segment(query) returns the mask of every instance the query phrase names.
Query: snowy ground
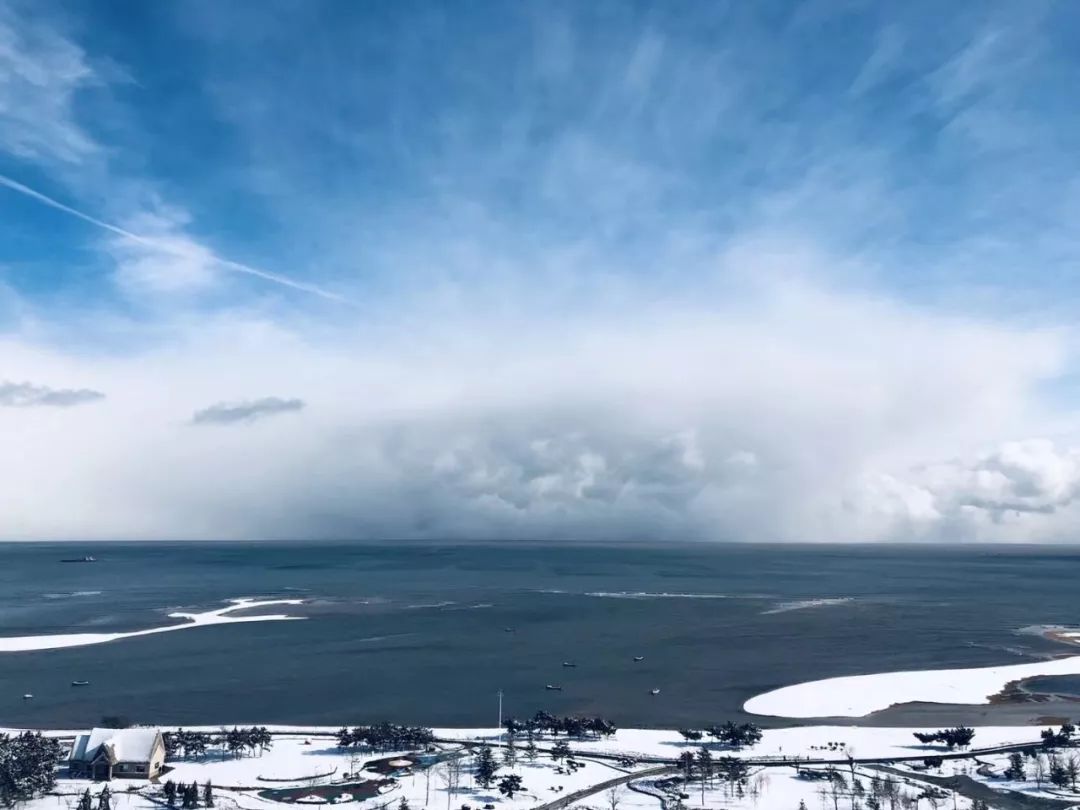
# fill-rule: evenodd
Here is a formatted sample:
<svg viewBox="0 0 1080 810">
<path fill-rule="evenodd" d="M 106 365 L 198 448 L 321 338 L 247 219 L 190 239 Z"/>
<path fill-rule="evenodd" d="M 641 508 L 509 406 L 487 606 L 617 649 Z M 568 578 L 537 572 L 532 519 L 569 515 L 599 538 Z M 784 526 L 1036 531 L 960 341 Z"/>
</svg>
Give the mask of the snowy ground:
<svg viewBox="0 0 1080 810">
<path fill-rule="evenodd" d="M 1025 664 L 978 668 L 893 672 L 832 678 L 798 684 L 771 691 L 750 699 L 744 705 L 744 710 L 752 714 L 792 718 L 833 717 L 859 717 L 899 704 L 914 702 L 985 705 L 1009 683 L 1036 676 L 1080 674 L 1080 655 Z"/>
<path fill-rule="evenodd" d="M 764 730 L 763 740 L 751 749 L 723 753 L 757 759 L 762 757 L 825 759 L 846 762 L 848 755 L 857 758 L 874 758 L 928 756 L 942 753 L 945 749 L 940 746 L 920 744 L 913 736 L 913 732 L 927 729 L 836 726 L 807 726 Z M 702 743 L 687 743 L 676 731 L 621 729 L 611 738 L 600 740 L 571 741 L 572 750 L 599 753 L 625 753 L 641 757 L 660 757 L 674 759 L 685 750 L 696 750 Z M 1007 726 L 1003 727 L 982 727 L 977 730 L 973 745 L 980 748 L 1038 742 L 1040 728 Z M 438 736 L 466 740 L 500 741 L 506 738 L 496 729 L 470 730 L 436 729 Z M 541 745 L 551 745 L 546 739 Z"/>
<path fill-rule="evenodd" d="M 718 781 L 702 795 L 699 784 L 667 784 L 669 800 L 685 792 L 684 807 L 725 808 L 729 810 L 796 810 L 802 800 L 809 810 L 846 810 L 852 806 L 853 783 L 848 758 L 929 757 L 943 752 L 938 747 L 920 744 L 909 729 L 817 726 L 767 730 L 761 744 L 735 755 L 759 761 L 741 792 Z M 642 773 L 658 766 L 644 762 L 624 767 L 619 761 L 595 759 L 596 753 L 672 759 L 699 744 L 685 743 L 676 731 L 620 730 L 612 739 L 570 742 L 576 759 L 585 766 L 573 772 L 543 752 L 531 763 L 520 749 L 515 767 L 501 767 L 499 776 L 511 773 L 521 776 L 525 790 L 508 800 L 494 787 L 485 790 L 473 782 L 470 760 L 464 758 L 459 787 L 451 793 L 446 783 L 452 769 L 445 764 L 398 774 L 394 784 L 376 797 L 360 802 L 350 795 L 338 802 L 373 810 L 384 807 L 395 810 L 403 797 L 412 809 L 457 810 L 466 804 L 477 810 L 490 803 L 498 810 L 526 810 L 629 772 Z M 227 810 L 281 810 L 283 804 L 258 795 L 261 790 L 288 787 L 328 786 L 345 780 L 346 774 L 359 772 L 367 761 L 393 756 L 387 753 L 358 755 L 339 750 L 329 730 L 274 727 L 278 734 L 265 754 L 235 758 L 212 753 L 202 760 L 169 762 L 173 769 L 166 777 L 178 782 L 213 782 L 218 807 Z M 1035 784 L 1033 766 L 1027 782 L 1008 783 L 999 776 L 1008 764 L 1006 754 L 987 754 L 974 759 L 946 761 L 941 768 L 927 772 L 937 775 L 965 774 L 990 785 L 1050 797 L 1079 796 Z M 163 806 L 160 787 L 141 781 L 116 780 L 111 784 L 116 796 L 115 810 L 160 810 Z M 660 810 L 663 791 L 655 782 L 673 777 L 644 777 L 635 783 L 640 793 L 625 787 L 617 790 L 615 810 Z M 829 780 L 815 780 L 787 765 L 769 765 L 770 758 L 831 760 L 847 780 L 842 799 L 832 794 Z M 973 746 L 977 748 L 1038 741 L 1040 729 L 1029 727 L 977 728 Z M 27 804 L 27 810 L 69 809 L 88 786 L 95 795 L 102 786 L 60 777 L 57 794 Z M 503 739 L 496 729 L 443 729 L 436 732 L 442 738 L 499 742 Z M 573 807 L 612 810 L 610 792 L 601 791 L 578 801 Z M 900 764 L 912 783 L 899 789 L 913 798 L 928 787 L 917 782 L 921 772 Z M 855 776 L 866 791 L 877 773 L 869 766 L 857 765 Z M 446 754 L 464 750 L 460 744 L 449 742 L 438 746 Z M 977 774 L 979 764 L 987 764 L 992 773 Z M 536 742 L 541 749 L 551 747 L 550 738 Z M 360 779 L 378 779 L 378 775 L 366 771 Z M 971 804 L 964 798 L 956 805 L 964 810 Z M 803 766 L 819 773 L 827 766 Z"/>
</svg>

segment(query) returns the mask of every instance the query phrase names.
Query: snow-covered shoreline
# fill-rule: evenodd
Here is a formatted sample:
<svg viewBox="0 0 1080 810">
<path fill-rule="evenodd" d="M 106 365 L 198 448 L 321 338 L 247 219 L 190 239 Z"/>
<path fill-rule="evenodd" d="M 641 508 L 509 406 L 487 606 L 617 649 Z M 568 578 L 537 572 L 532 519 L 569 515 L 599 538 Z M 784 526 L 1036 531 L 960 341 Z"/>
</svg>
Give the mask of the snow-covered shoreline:
<svg viewBox="0 0 1080 810">
<path fill-rule="evenodd" d="M 300 620 L 305 617 L 278 614 L 247 616 L 237 616 L 229 615 L 237 611 L 280 605 L 303 605 L 303 599 L 286 599 L 258 600 L 250 598 L 229 599 L 230 604 L 222 608 L 197 613 L 175 612 L 168 614 L 169 618 L 186 619 L 185 623 L 125 632 L 60 634 L 13 637 L 0 637 L 0 652 L 28 652 L 99 644 L 136 637 L 216 625 L 256 622 Z"/>
<path fill-rule="evenodd" d="M 918 702 L 948 704 L 987 705 L 1011 683 L 1038 676 L 1080 674 L 1080 655 L 1030 663 L 978 668 L 918 670 L 836 677 L 786 686 L 754 697 L 744 703 L 744 710 L 750 714 L 787 718 L 862 717 L 895 705 Z"/>
</svg>

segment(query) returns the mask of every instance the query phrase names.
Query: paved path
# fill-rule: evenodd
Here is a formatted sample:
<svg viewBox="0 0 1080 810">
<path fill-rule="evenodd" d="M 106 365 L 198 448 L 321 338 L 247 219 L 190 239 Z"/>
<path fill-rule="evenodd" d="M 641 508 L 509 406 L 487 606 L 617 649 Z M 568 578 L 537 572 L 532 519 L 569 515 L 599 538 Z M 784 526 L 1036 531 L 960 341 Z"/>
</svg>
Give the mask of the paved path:
<svg viewBox="0 0 1080 810">
<path fill-rule="evenodd" d="M 677 772 L 679 767 L 672 765 L 665 765 L 622 775 L 587 787 L 562 796 L 550 802 L 535 806 L 534 810 L 560 810 L 580 800 L 613 787 L 626 784 L 638 780 Z"/>
</svg>

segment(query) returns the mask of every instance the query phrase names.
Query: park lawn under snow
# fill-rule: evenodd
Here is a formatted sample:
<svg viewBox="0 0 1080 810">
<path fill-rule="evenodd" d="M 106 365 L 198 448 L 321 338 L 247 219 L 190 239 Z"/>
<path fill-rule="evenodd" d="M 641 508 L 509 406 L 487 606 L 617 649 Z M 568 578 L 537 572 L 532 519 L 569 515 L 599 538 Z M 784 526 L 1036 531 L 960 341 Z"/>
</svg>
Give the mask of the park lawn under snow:
<svg viewBox="0 0 1080 810">
<path fill-rule="evenodd" d="M 688 797 L 682 801 L 687 810 L 703 807 L 730 810 L 796 810 L 803 801 L 809 810 L 834 810 L 832 795 L 822 796 L 822 790 L 828 792 L 830 782 L 823 780 L 811 780 L 791 767 L 769 767 L 752 771 L 742 795 L 718 779 L 702 792 L 700 782 L 693 782 L 688 786 L 674 788 L 683 790 Z M 628 789 L 617 794 L 618 810 L 660 810 L 660 803 L 657 797 Z M 570 806 L 578 810 L 590 808 L 610 810 L 609 792 L 605 791 Z M 893 777 L 903 794 L 914 797 L 924 789 L 925 785 L 917 783 L 914 774 L 907 783 L 902 777 Z M 868 792 L 874 771 L 858 767 L 855 774 Z M 663 793 L 655 785 L 656 780 L 647 779 L 637 783 L 638 787 L 656 794 Z M 850 793 L 845 792 L 839 802 L 840 810 L 847 810 L 851 805 Z M 850 788 L 850 773 L 845 767 L 842 772 Z M 666 797 L 671 800 L 675 798 L 674 792 L 669 792 Z"/>
<path fill-rule="evenodd" d="M 893 672 L 831 678 L 787 686 L 752 698 L 744 704 L 744 710 L 752 714 L 792 718 L 835 717 L 860 717 L 899 704 L 918 702 L 985 705 L 1010 683 L 1035 676 L 1080 674 L 1080 655 L 1023 664 L 976 668 Z"/>
<path fill-rule="evenodd" d="M 752 748 L 722 753 L 743 757 L 794 757 L 846 761 L 848 754 L 856 758 L 874 758 L 928 756 L 941 753 L 945 750 L 942 746 L 918 743 L 912 732 L 927 730 L 923 728 L 883 728 L 840 726 L 805 726 L 763 730 L 763 740 Z M 702 743 L 687 743 L 675 730 L 620 729 L 611 738 L 592 740 L 570 740 L 573 751 L 600 753 L 618 753 L 641 757 L 659 757 L 674 759 L 684 750 L 696 750 Z M 1032 727 L 978 727 L 972 747 L 977 748 L 991 747 L 1015 743 L 1035 743 L 1039 741 L 1039 729 Z M 435 731 L 439 737 L 496 742 L 504 741 L 505 737 L 496 728 L 486 729 L 440 729 Z M 550 747 L 552 740 L 546 737 L 537 742 L 543 748 Z M 840 743 L 830 750 L 828 743 Z"/>
<path fill-rule="evenodd" d="M 449 796 L 439 768 L 402 775 L 391 789 L 363 803 L 368 808 L 396 807 L 403 796 L 414 809 L 456 810 L 466 803 L 475 810 L 490 802 L 499 810 L 525 810 L 625 773 L 618 763 L 590 759 L 590 754 L 599 753 L 675 758 L 684 750 L 695 750 L 700 744 L 685 743 L 675 731 L 623 729 L 607 740 L 570 741 L 583 768 L 571 773 L 542 752 L 536 761 L 528 762 L 521 750 L 514 772 L 521 776 L 525 789 L 511 800 L 500 795 L 495 785 L 488 790 L 473 784 L 470 765 L 463 766 L 460 788 Z M 282 805 L 257 795 L 260 789 L 330 784 L 370 760 L 388 757 L 393 753 L 355 754 L 339 750 L 332 735 L 279 726 L 271 747 L 261 755 L 234 757 L 212 753 L 202 760 L 173 760 L 168 778 L 180 782 L 214 783 L 218 807 L 227 810 L 268 810 Z M 812 726 L 765 731 L 762 743 L 735 755 L 754 758 L 774 756 L 833 759 L 843 772 L 848 754 L 858 758 L 934 755 L 943 749 L 918 743 L 910 728 L 859 728 L 840 726 Z M 821 783 L 801 777 L 789 766 L 754 769 L 746 796 L 739 798 L 719 783 L 705 792 L 705 807 L 733 810 L 794 810 L 802 799 L 810 810 L 822 808 Z M 115 780 L 116 810 L 161 810 L 159 788 L 142 781 Z M 985 727 L 976 729 L 973 748 L 1038 741 L 1039 729 L 1032 727 Z M 28 804 L 28 810 L 66 809 L 88 785 L 95 795 L 102 787 L 84 780 L 58 779 L 57 790 L 62 796 L 49 796 Z M 620 794 L 618 810 L 659 810 L 659 800 L 627 789 Z M 498 742 L 502 738 L 497 729 L 437 730 L 439 737 Z M 977 779 L 974 762 L 946 762 L 941 773 L 965 772 Z M 603 791 L 576 803 L 578 807 L 609 807 Z M 986 781 L 996 787 L 1035 792 L 1034 783 L 1013 784 L 991 779 Z M 702 805 L 699 787 L 690 785 L 687 809 Z M 1008 761 L 1003 755 L 984 755 L 1001 771 Z M 871 771 L 860 766 L 861 779 L 868 784 Z M 551 739 L 538 739 L 540 749 L 551 747 Z M 643 762 L 632 769 L 638 772 L 653 766 Z M 456 750 L 454 743 L 440 744 L 444 750 Z M 364 773 L 362 779 L 379 779 L 375 773 Z M 258 777 L 292 781 L 263 782 Z M 639 783 L 649 790 L 650 778 Z M 511 772 L 504 766 L 498 776 Z"/>
</svg>

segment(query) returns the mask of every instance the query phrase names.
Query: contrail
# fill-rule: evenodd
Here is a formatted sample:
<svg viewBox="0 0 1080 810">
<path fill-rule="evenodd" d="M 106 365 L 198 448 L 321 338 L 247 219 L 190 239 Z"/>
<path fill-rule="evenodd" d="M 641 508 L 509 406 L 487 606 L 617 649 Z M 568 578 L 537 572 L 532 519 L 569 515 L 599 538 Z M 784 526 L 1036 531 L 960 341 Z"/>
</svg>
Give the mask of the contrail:
<svg viewBox="0 0 1080 810">
<path fill-rule="evenodd" d="M 47 206 L 61 211 L 133 242 L 170 254 L 186 258 L 205 258 L 229 270 L 254 276 L 277 284 L 339 302 L 348 303 L 344 297 L 315 286 L 238 262 L 218 256 L 211 252 L 208 256 L 194 257 L 187 251 L 174 245 L 135 233 L 82 212 L 25 185 L 5 175 L 0 174 L 0 185 L 19 193 Z"/>
</svg>

